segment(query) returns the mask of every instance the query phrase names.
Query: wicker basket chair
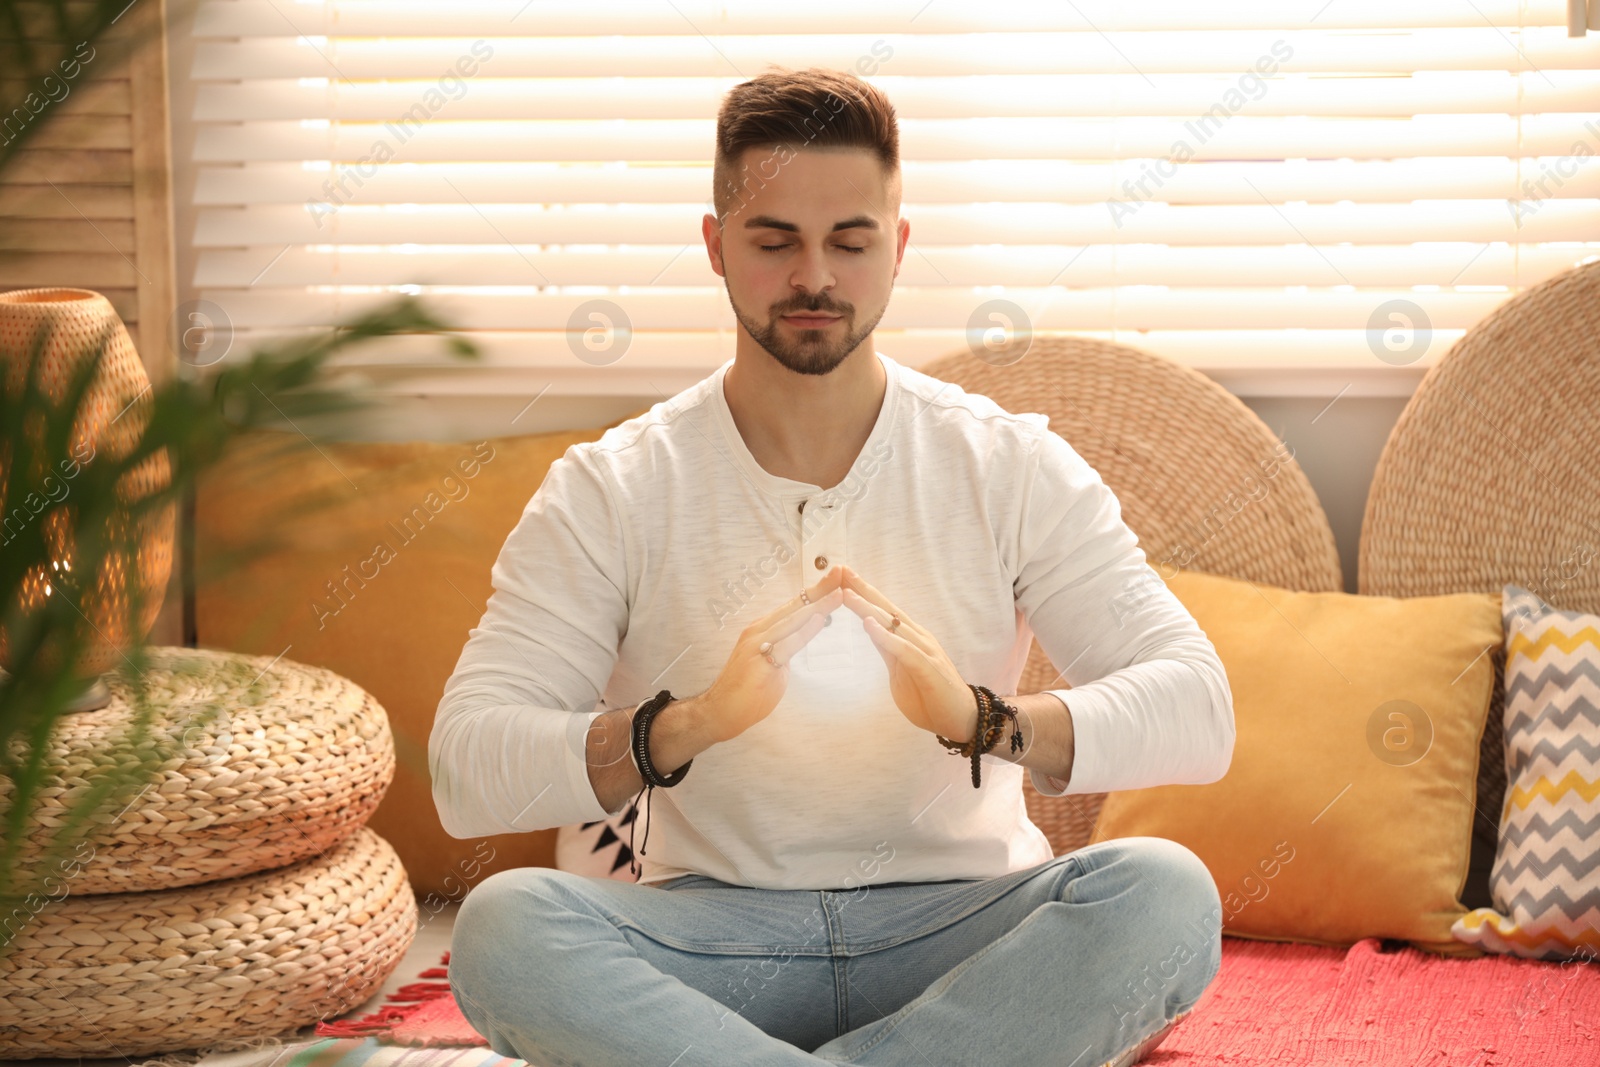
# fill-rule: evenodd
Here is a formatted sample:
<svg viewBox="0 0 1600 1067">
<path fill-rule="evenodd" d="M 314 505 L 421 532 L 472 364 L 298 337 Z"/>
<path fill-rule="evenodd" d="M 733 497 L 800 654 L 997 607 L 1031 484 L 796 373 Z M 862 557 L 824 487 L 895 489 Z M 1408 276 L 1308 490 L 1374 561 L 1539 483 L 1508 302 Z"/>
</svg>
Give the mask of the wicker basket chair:
<svg viewBox="0 0 1600 1067">
<path fill-rule="evenodd" d="M 1507 582 L 1527 588 L 1558 609 L 1600 612 L 1600 261 L 1559 273 L 1507 301 L 1465 333 L 1427 372 L 1403 410 L 1377 463 L 1364 514 L 1358 560 L 1358 590 L 1365 594 L 1407 597 L 1460 592 L 1500 592 Z M 1493 863 L 1506 785 L 1502 724 L 1504 647 L 1491 649 L 1496 673 L 1494 698 L 1480 750 L 1472 867 L 1481 874 Z"/>
<path fill-rule="evenodd" d="M 1318 498 L 1300 467 L 1269 428 L 1243 402 L 1200 372 L 1135 348 L 1088 338 L 1036 337 L 1015 340 L 981 359 L 965 350 L 919 367 L 921 372 L 990 398 L 1010 412 L 1039 412 L 1098 473 L 1120 502 L 1123 520 L 1135 532 L 1150 564 L 1168 575 L 1178 566 L 1304 591 L 1338 591 L 1343 585 L 1334 537 Z M 1044 831 L 1058 856 L 1088 844 L 1105 794 L 1045 797 L 1025 778 L 1024 792 L 1030 819 Z M 1064 687 L 1058 671 L 1035 640 L 1018 685 L 1021 693 Z M 1268 493 L 1242 505 L 1232 504 L 1260 483 L 1262 464 L 1275 457 L 1279 463 Z"/>
</svg>

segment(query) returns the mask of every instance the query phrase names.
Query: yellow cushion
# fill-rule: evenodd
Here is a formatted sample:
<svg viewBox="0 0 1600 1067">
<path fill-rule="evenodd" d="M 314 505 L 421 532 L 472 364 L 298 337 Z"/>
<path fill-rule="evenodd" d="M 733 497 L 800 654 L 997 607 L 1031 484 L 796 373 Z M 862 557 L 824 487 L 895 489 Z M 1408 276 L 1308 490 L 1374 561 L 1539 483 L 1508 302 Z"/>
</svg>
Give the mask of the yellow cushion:
<svg viewBox="0 0 1600 1067">
<path fill-rule="evenodd" d="M 1468 871 L 1479 749 L 1495 682 L 1492 649 L 1502 641 L 1499 593 L 1471 593 L 1405 598 L 1302 592 L 1205 573 L 1179 571 L 1167 584 L 1197 620 L 1225 664 L 1233 694 L 1237 736 L 1231 766 L 1222 780 L 1212 784 L 1167 786 L 1108 793 L 1093 840 L 1153 835 L 1181 842 L 1205 861 L 1220 891 L 1225 933 L 1248 938 L 1343 946 L 1368 937 L 1395 938 L 1443 955 L 1480 956 L 1484 953 L 1451 937 L 1451 924 L 1466 911 L 1458 899 Z"/>
<path fill-rule="evenodd" d="M 502 868 L 554 864 L 555 829 L 462 842 L 449 836 L 439 823 L 431 792 L 426 745 L 442 690 L 491 592 L 491 566 L 550 465 L 573 444 L 598 439 L 607 427 L 460 442 L 322 443 L 315 450 L 294 432 L 261 431 L 242 436 L 197 486 L 195 531 L 197 644 L 203 647 L 277 656 L 333 670 L 369 691 L 387 709 L 397 749 L 397 775 L 369 824 L 395 847 L 420 898 L 429 892 L 458 900 L 468 884 Z M 252 563 L 217 575 L 229 552 L 266 533 L 284 542 Z M 314 497 L 328 502 L 302 519 L 287 521 L 291 508 Z"/>
</svg>

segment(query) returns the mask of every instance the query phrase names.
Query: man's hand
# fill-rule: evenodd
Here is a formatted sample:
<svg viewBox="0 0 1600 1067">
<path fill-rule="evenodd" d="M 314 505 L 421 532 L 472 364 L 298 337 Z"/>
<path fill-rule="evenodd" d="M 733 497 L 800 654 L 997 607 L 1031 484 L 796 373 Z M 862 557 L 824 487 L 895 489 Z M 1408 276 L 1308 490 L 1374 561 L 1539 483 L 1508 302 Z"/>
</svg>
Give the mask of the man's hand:
<svg viewBox="0 0 1600 1067">
<path fill-rule="evenodd" d="M 977 705 L 975 696 L 933 636 L 893 605 L 887 598 L 846 565 L 841 567 L 844 603 L 864 619 L 864 628 L 888 667 L 892 696 L 904 716 L 914 725 L 961 743 L 972 738 L 976 729 Z M 888 628 L 895 615 L 901 621 L 892 631 Z"/>
<path fill-rule="evenodd" d="M 835 567 L 816 583 L 805 590 L 806 601 L 798 595 L 784 601 L 779 607 L 745 627 L 718 677 L 704 695 L 691 699 L 707 712 L 706 726 L 715 742 L 729 741 L 769 715 L 786 693 L 792 657 L 820 631 L 841 601 L 839 567 Z"/>
</svg>

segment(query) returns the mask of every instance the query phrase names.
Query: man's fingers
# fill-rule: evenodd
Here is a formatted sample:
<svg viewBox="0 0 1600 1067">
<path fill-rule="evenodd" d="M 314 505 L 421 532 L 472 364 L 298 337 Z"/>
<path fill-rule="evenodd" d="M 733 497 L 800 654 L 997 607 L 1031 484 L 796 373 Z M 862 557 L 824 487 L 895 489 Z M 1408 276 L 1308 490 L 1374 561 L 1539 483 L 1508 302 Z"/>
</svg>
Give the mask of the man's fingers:
<svg viewBox="0 0 1600 1067">
<path fill-rule="evenodd" d="M 800 609 L 777 621 L 763 631 L 762 640 L 771 641 L 775 646 L 812 622 L 830 614 L 839 607 L 843 600 L 843 590 L 837 588 L 813 599 L 809 605 L 801 605 Z"/>
<path fill-rule="evenodd" d="M 913 621 L 899 611 L 890 600 L 853 570 L 845 566 L 842 576 L 843 586 L 858 598 L 860 605 L 847 599 L 853 609 L 860 613 L 861 605 L 869 606 L 881 614 L 875 615 L 887 630 L 893 617 L 898 615 L 902 624 L 892 632 L 905 636 L 900 632 L 909 627 L 920 630 Z"/>
<path fill-rule="evenodd" d="M 788 665 L 792 657 L 803 647 L 822 629 L 824 624 L 822 614 L 817 614 L 804 619 L 795 630 L 782 638 L 774 641 L 769 653 L 779 666 Z"/>
<path fill-rule="evenodd" d="M 844 602 L 856 613 L 877 624 L 885 634 L 904 640 L 924 653 L 931 654 L 929 643 L 932 639 L 908 619 L 901 615 L 899 625 L 891 629 L 892 617 L 896 613 L 882 608 L 863 597 L 853 589 L 846 589 Z"/>
<path fill-rule="evenodd" d="M 880 653 L 887 660 L 910 660 L 904 654 L 905 645 L 909 645 L 921 651 L 919 646 L 905 635 L 896 631 L 890 631 L 873 616 L 869 615 L 865 618 L 863 626 L 869 638 Z"/>
<path fill-rule="evenodd" d="M 832 590 L 842 588 L 843 565 L 835 565 L 821 578 L 806 591 L 814 600 Z"/>
<path fill-rule="evenodd" d="M 874 649 L 889 671 L 892 680 L 893 672 L 902 659 L 901 653 L 897 647 L 892 647 L 890 642 L 884 639 L 885 633 L 880 627 L 875 633 L 871 620 L 867 620 L 863 627 Z"/>
<path fill-rule="evenodd" d="M 875 618 L 869 617 L 864 623 L 864 627 L 878 652 L 892 671 L 897 668 L 905 673 L 910 683 L 922 696 L 925 706 L 946 684 L 940 667 L 913 635 L 889 630 Z M 912 718 L 912 722 L 923 725 L 918 718 Z"/>
<path fill-rule="evenodd" d="M 787 599 L 775 609 L 758 619 L 753 625 L 756 630 L 763 630 L 785 618 L 805 612 L 808 605 L 798 594 Z M 841 567 L 837 565 L 815 583 L 804 590 L 811 603 L 815 603 L 831 590 L 837 590 L 841 585 Z"/>
</svg>

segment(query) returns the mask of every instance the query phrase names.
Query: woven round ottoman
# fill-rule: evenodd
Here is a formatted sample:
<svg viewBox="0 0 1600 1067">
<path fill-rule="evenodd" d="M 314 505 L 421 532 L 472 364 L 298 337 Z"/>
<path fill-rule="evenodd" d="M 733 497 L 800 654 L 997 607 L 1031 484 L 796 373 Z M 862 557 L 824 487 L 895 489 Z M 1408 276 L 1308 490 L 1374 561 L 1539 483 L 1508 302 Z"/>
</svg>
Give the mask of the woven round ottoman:
<svg viewBox="0 0 1600 1067">
<path fill-rule="evenodd" d="M 169 889 L 279 868 L 329 849 L 366 823 L 396 772 L 393 742 L 385 710 L 359 686 L 331 671 L 281 658 L 170 646 L 149 648 L 150 666 L 143 674 L 147 702 L 153 707 L 144 752 L 168 752 L 155 777 L 140 779 L 143 792 L 97 815 L 76 856 L 78 868 L 69 881 L 72 895 Z M 130 736 L 137 708 L 127 665 L 105 677 L 113 696 L 108 707 L 61 718 L 43 762 L 51 777 L 29 809 L 30 834 L 17 860 L 24 867 L 35 864 L 81 796 L 114 767 L 137 767 L 142 755 Z M 0 778 L 0 814 L 10 809 L 13 785 Z"/>
<path fill-rule="evenodd" d="M 383 839 L 364 827 L 329 852 L 274 871 L 161 892 L 67 896 L 40 911 L 0 959 L 0 1057 L 122 1057 L 201 1048 L 226 1039 L 287 1034 L 325 1018 L 343 1015 L 367 1001 L 399 963 L 417 929 L 416 903 L 398 856 Z"/>
</svg>

